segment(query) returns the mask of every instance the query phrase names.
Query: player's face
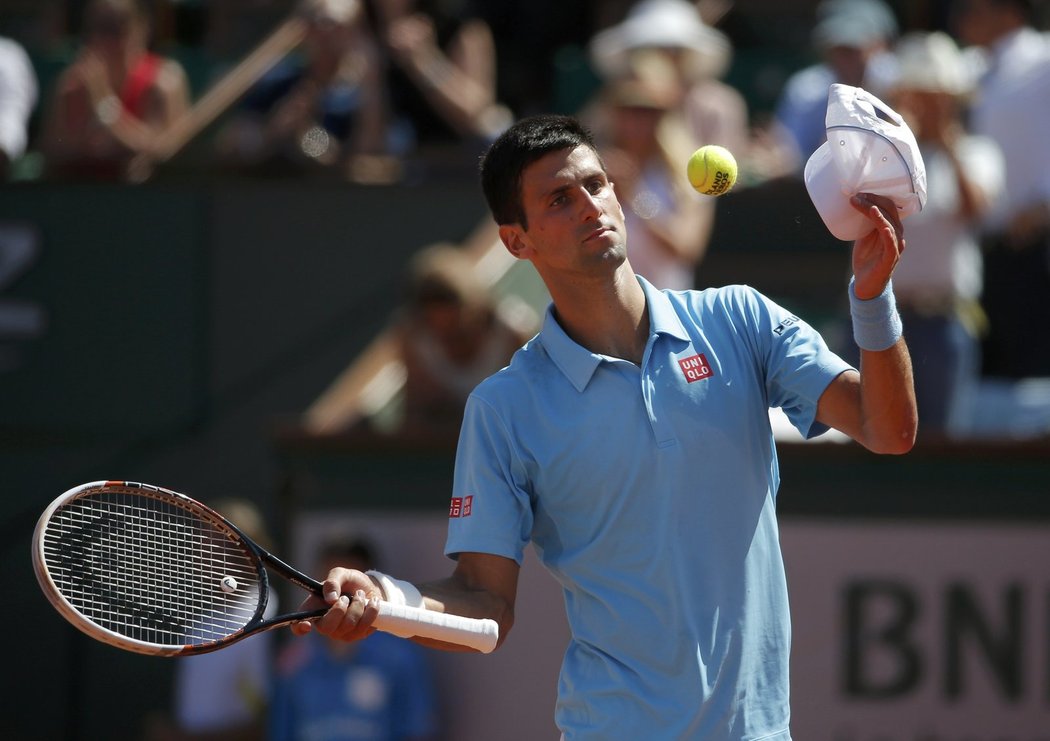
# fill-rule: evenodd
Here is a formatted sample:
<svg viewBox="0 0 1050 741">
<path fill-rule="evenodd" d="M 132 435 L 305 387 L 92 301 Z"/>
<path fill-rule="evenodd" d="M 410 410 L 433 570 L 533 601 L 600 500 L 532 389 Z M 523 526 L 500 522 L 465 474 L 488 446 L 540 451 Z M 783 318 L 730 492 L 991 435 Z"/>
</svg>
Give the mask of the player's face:
<svg viewBox="0 0 1050 741">
<path fill-rule="evenodd" d="M 614 268 L 624 262 L 626 255 L 624 215 L 613 188 L 595 152 L 586 145 L 575 149 L 551 152 L 527 167 L 522 174 L 521 195 L 528 228 L 515 225 L 500 230 L 505 242 L 516 256 L 532 261 L 542 276 L 561 271 L 592 273 L 596 270 Z"/>
</svg>

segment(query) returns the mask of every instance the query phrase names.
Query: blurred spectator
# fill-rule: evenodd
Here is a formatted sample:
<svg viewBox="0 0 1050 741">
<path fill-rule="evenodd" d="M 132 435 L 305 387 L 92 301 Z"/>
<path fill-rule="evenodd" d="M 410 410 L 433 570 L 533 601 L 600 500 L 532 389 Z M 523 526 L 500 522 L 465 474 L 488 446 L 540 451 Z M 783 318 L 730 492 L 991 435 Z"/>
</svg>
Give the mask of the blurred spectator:
<svg viewBox="0 0 1050 741">
<path fill-rule="evenodd" d="M 388 151 L 388 115 L 377 45 L 360 0 L 302 0 L 297 10 L 308 22 L 303 56 L 286 59 L 254 86 L 218 138 L 219 157 L 225 165 L 258 173 L 279 174 L 310 172 L 329 172 L 363 181 L 388 180 L 397 175 L 392 162 L 382 156 Z"/>
<path fill-rule="evenodd" d="M 42 251 L 40 229 L 33 223 L 26 221 L 0 219 L 0 373 L 16 369 L 21 366 L 23 358 L 22 343 L 42 336 L 46 332 L 48 315 L 43 306 L 36 301 L 9 295 L 8 291 L 36 264 Z"/>
<path fill-rule="evenodd" d="M 490 27 L 470 0 L 375 0 L 376 22 L 392 61 L 387 80 L 395 118 L 402 136 L 402 146 L 405 153 L 431 154 L 453 151 L 466 142 L 470 165 L 474 166 L 478 152 L 475 143 L 490 141 L 512 122 L 512 114 L 496 97 L 497 51 Z"/>
<path fill-rule="evenodd" d="M 20 358 L 18 350 L 7 343 L 38 336 L 44 331 L 45 319 L 42 309 L 33 303 L 4 296 L 6 290 L 22 277 L 38 257 L 40 250 L 37 229 L 28 223 L 0 221 L 0 372 L 19 366 Z M 38 83 L 29 58 L 23 47 L 13 40 L 0 37 L 0 182 L 8 180 L 12 174 L 12 165 L 25 153 L 29 132 L 29 122 L 37 100 Z"/>
<path fill-rule="evenodd" d="M 575 0 L 569 4 L 561 0 L 500 0 L 500 2 L 478 3 L 492 29 L 499 53 L 497 75 L 498 97 L 519 116 L 551 111 L 574 112 L 590 98 L 596 87 L 595 73 L 588 59 L 587 46 L 597 29 L 602 29 L 622 20 L 632 0 Z"/>
<path fill-rule="evenodd" d="M 726 36 L 703 23 L 695 5 L 687 0 L 644 0 L 633 7 L 623 22 L 595 34 L 590 46 L 592 61 L 599 74 L 607 81 L 633 74 L 639 68 L 639 57 L 665 56 L 673 73 L 678 90 L 677 105 L 696 145 L 717 144 L 726 147 L 743 159 L 747 148 L 748 114 L 746 100 L 737 90 L 720 79 L 728 68 L 732 53 L 731 44 Z"/>
<path fill-rule="evenodd" d="M 316 633 L 295 640 L 284 648 L 279 657 L 269 724 L 269 741 L 431 741 L 439 736 L 434 687 L 423 649 L 409 641 L 376 631 L 366 639 L 353 644 L 325 639 Z M 322 546 L 317 571 L 318 578 L 323 578 L 331 568 L 339 566 L 365 571 L 376 567 L 371 545 L 363 540 L 334 542 Z"/>
<path fill-rule="evenodd" d="M 1050 267 L 1050 151 L 1045 128 L 1050 116 L 1050 42 L 1033 25 L 1034 3 L 1029 0 L 960 0 L 954 5 L 956 28 L 962 41 L 979 46 L 985 54 L 986 67 L 970 111 L 973 130 L 998 142 L 1007 163 L 1004 196 L 986 219 L 984 304 L 991 327 L 984 347 L 985 375 L 1009 377 L 1050 376 Z"/>
<path fill-rule="evenodd" d="M 696 147 L 677 105 L 679 97 L 673 72 L 661 72 L 661 64 L 642 65 L 638 75 L 610 82 L 601 93 L 601 100 L 591 114 L 605 119 L 604 132 L 598 142 L 611 179 L 626 213 L 626 224 L 632 267 L 659 288 L 682 290 L 694 287 L 697 267 L 707 247 L 714 218 L 715 202 L 713 197 L 700 195 L 689 185 L 684 164 Z M 656 63 L 666 61 L 658 56 L 649 61 Z"/>
<path fill-rule="evenodd" d="M 174 705 L 172 719 L 151 718 L 146 736 L 147 741 L 259 741 L 264 738 L 266 710 L 268 704 L 274 653 L 274 632 L 257 635 L 216 652 L 180 658 L 175 665 Z M 245 532 L 250 538 L 269 550 L 273 545 L 261 513 L 254 503 L 239 498 L 214 502 L 213 507 Z M 271 589 L 265 616 L 274 617 L 278 610 L 276 593 Z"/>
<path fill-rule="evenodd" d="M 769 129 L 757 136 L 756 149 L 760 147 L 764 152 L 755 158 L 764 163 L 767 177 L 794 173 L 801 175 L 804 162 L 826 140 L 825 121 L 830 84 L 839 83 L 865 88 L 879 96 L 893 75 L 893 60 L 890 48 L 897 34 L 897 22 L 892 10 L 881 0 L 824 0 L 817 8 L 817 21 L 812 34 L 812 43 L 822 58 L 820 62 L 794 73 L 787 81 L 782 91 Z"/>
<path fill-rule="evenodd" d="M 446 244 L 436 244 L 422 250 L 413 257 L 409 270 L 408 289 L 403 313 L 396 327 L 399 351 L 406 373 L 401 430 L 413 433 L 458 433 L 466 398 L 479 382 L 505 365 L 513 354 L 528 338 L 528 332 L 500 311 L 489 290 L 481 282 L 473 265 L 460 248 Z"/>
<path fill-rule="evenodd" d="M 46 118 L 43 135 L 43 148 L 50 174 L 58 176 L 85 176 L 98 179 L 122 179 L 128 176 L 128 166 L 136 154 L 149 153 L 159 134 L 187 111 L 190 100 L 187 78 L 180 64 L 152 53 L 147 49 L 148 25 L 144 11 L 136 0 L 92 0 L 85 10 L 84 41 L 78 56 L 58 79 Z"/>
<path fill-rule="evenodd" d="M 969 429 L 969 415 L 980 374 L 980 333 L 984 328 L 979 304 L 983 275 L 977 225 L 1001 193 L 1004 174 L 1003 157 L 995 141 L 966 132 L 962 114 L 965 97 L 972 93 L 974 79 L 954 41 L 945 33 L 913 34 L 903 37 L 895 48 L 900 71 L 890 99 L 916 135 L 926 168 L 928 200 L 923 210 L 911 216 L 907 223 L 907 246 L 894 273 L 893 283 L 912 358 L 921 434 L 955 437 Z"/>
<path fill-rule="evenodd" d="M 37 101 L 38 89 L 37 80 L 29 58 L 24 49 L 16 41 L 0 37 L 0 181 L 8 180 L 12 163 L 26 151 L 29 122 Z"/>
</svg>

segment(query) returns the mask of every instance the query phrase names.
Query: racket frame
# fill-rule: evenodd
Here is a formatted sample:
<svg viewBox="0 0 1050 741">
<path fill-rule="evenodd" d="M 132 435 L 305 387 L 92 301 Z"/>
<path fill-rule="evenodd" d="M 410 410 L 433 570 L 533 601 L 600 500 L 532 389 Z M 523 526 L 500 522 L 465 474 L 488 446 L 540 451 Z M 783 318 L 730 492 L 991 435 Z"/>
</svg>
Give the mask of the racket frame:
<svg viewBox="0 0 1050 741">
<path fill-rule="evenodd" d="M 328 606 L 316 610 L 288 613 L 268 619 L 263 618 L 269 599 L 269 569 L 311 594 L 323 598 L 323 585 L 258 545 L 248 535 L 218 512 L 188 496 L 159 486 L 132 481 L 102 480 L 76 486 L 55 499 L 43 512 L 35 527 L 32 542 L 32 558 L 35 575 L 46 597 L 65 619 L 87 635 L 117 648 L 143 654 L 161 656 L 195 655 L 218 650 L 253 635 L 301 621 L 318 619 L 328 611 Z M 219 639 L 184 645 L 155 643 L 138 640 L 100 625 L 79 610 L 61 591 L 49 571 L 44 554 L 44 536 L 56 511 L 70 502 L 96 492 L 117 490 L 165 501 L 208 520 L 220 530 L 225 530 L 244 546 L 258 575 L 259 595 L 255 612 L 243 627 Z M 485 654 L 495 649 L 498 641 L 498 626 L 495 621 L 474 619 L 379 601 L 380 612 L 373 627 L 407 637 L 415 634 L 412 630 L 419 629 L 421 635 L 473 648 Z"/>
</svg>

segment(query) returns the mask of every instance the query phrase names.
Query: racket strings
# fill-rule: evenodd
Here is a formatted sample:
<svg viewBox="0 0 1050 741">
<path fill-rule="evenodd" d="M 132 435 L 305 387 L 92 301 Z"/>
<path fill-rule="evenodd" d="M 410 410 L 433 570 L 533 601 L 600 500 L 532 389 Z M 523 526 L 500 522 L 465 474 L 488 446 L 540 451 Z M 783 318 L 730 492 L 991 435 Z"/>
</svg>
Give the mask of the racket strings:
<svg viewBox="0 0 1050 741">
<path fill-rule="evenodd" d="M 217 641 L 243 628 L 254 617 L 259 607 L 263 584 L 256 558 L 228 528 L 178 504 L 133 491 L 107 490 L 74 499 L 56 511 L 42 540 L 45 562 L 58 589 L 75 609 L 98 626 L 137 641 L 168 646 L 195 645 Z"/>
</svg>

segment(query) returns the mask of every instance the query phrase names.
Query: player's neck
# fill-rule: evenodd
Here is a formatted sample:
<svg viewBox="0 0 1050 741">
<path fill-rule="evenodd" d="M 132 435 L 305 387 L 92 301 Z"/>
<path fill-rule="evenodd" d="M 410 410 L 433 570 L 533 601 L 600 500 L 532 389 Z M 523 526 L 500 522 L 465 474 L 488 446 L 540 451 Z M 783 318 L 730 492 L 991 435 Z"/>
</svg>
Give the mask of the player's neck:
<svg viewBox="0 0 1050 741">
<path fill-rule="evenodd" d="M 624 262 L 624 269 L 618 271 L 612 280 L 583 287 L 577 286 L 551 290 L 557 318 L 563 329 L 580 345 L 595 353 L 628 360 L 640 365 L 649 334 L 649 322 L 644 293 L 628 264 Z"/>
</svg>

